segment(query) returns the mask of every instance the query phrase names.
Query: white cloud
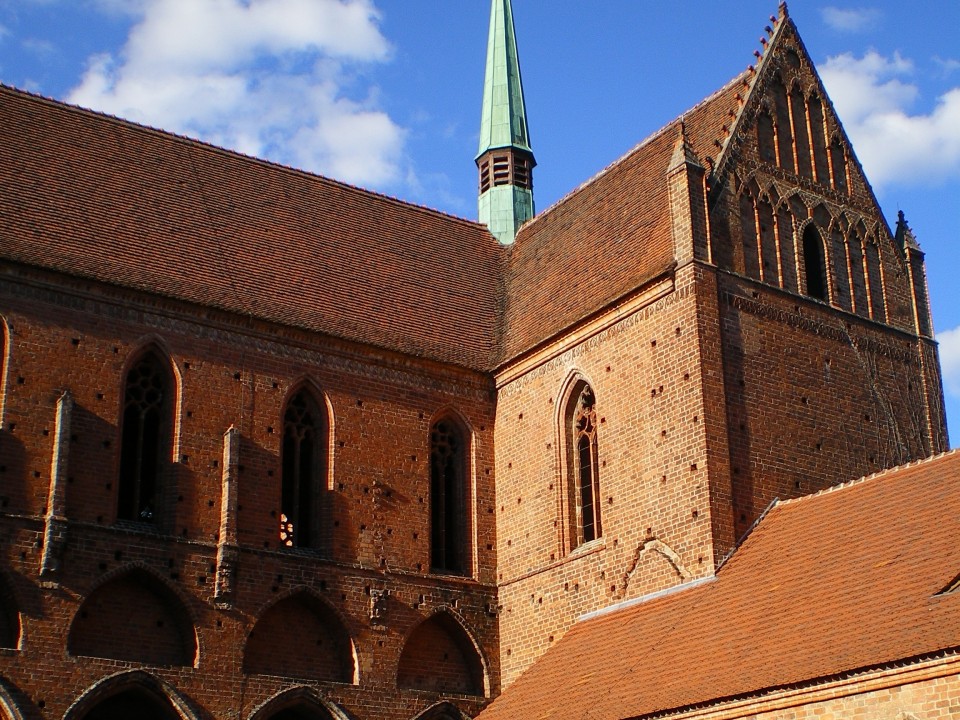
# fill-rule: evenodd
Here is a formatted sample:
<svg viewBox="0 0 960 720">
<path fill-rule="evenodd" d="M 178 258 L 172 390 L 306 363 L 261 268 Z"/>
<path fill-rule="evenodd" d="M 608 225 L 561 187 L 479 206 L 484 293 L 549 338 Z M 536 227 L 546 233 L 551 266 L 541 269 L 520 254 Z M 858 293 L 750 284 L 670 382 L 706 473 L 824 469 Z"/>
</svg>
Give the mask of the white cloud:
<svg viewBox="0 0 960 720">
<path fill-rule="evenodd" d="M 911 114 L 910 108 L 919 99 L 919 89 L 908 80 L 913 71 L 913 63 L 897 54 L 887 58 L 871 50 L 860 59 L 849 53 L 830 58 L 821 69 L 821 76 L 870 180 L 877 186 L 898 182 L 937 182 L 960 174 L 960 86 L 941 95 L 931 113 Z"/>
<path fill-rule="evenodd" d="M 874 27 L 881 17 L 880 10 L 868 8 L 844 9 L 833 7 L 826 7 L 821 10 L 822 19 L 832 29 L 839 32 L 861 32 Z"/>
<path fill-rule="evenodd" d="M 936 339 L 939 343 L 939 349 L 945 392 L 956 397 L 960 398 L 960 326 L 937 334 Z"/>
<path fill-rule="evenodd" d="M 330 175 L 351 182 L 376 186 L 398 181 L 405 134 L 376 104 L 376 89 L 363 81 L 362 69 L 389 59 L 390 47 L 379 28 L 379 14 L 370 0 L 97 0 L 103 11 L 131 13 L 135 23 L 120 54 L 92 56 L 79 86 L 70 93 L 69 101 L 133 120 L 202 139 L 246 153 Z"/>
</svg>

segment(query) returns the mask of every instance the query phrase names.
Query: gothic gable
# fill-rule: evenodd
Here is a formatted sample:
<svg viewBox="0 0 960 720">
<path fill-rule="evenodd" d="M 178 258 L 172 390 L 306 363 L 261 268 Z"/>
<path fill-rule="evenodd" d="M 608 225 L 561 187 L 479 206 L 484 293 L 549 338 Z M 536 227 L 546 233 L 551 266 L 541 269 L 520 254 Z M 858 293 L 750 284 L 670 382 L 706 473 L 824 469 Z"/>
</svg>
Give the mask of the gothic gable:
<svg viewBox="0 0 960 720">
<path fill-rule="evenodd" d="M 719 154 L 713 178 L 711 197 L 711 221 L 714 228 L 713 257 L 720 266 L 768 284 L 814 298 L 848 312 L 905 329 L 914 329 L 904 252 L 897 245 L 855 153 L 794 24 L 782 4 L 779 18 L 773 18 L 757 62 L 742 77 L 742 104 Z"/>
</svg>

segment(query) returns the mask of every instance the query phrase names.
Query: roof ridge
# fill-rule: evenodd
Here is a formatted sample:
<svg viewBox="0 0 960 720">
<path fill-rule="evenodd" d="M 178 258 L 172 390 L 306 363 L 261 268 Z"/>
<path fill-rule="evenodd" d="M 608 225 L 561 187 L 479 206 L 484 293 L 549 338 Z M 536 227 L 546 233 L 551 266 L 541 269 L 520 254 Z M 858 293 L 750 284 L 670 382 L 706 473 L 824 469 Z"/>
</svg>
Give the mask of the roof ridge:
<svg viewBox="0 0 960 720">
<path fill-rule="evenodd" d="M 812 499 L 822 495 L 844 490 L 871 481 L 911 468 L 942 460 L 954 455 L 960 456 L 960 447 L 926 457 L 889 468 L 883 469 L 870 474 L 836 484 L 813 493 L 780 501 L 779 506 L 794 504 Z"/>
<path fill-rule="evenodd" d="M 33 101 L 52 105 L 64 111 L 95 117 L 140 132 L 156 135 L 174 141 L 194 146 L 201 150 L 230 156 L 243 161 L 259 165 L 320 182 L 340 187 L 348 191 L 365 194 L 384 201 L 488 231 L 485 224 L 381 192 L 272 160 L 261 158 L 215 144 L 210 142 L 121 117 L 117 115 L 72 103 L 13 86 L 0 81 L 0 92 L 4 92 Z"/>
<path fill-rule="evenodd" d="M 595 183 L 614 169 L 628 160 L 645 147 L 673 128 L 678 122 L 682 122 L 687 115 L 695 112 L 719 97 L 743 77 L 749 71 L 742 71 L 715 91 L 672 119 L 664 125 L 654 131 L 599 171 L 564 195 L 545 210 L 537 214 L 529 221 L 522 226 L 518 234 L 537 223 L 538 220 L 546 216 Z"/>
</svg>

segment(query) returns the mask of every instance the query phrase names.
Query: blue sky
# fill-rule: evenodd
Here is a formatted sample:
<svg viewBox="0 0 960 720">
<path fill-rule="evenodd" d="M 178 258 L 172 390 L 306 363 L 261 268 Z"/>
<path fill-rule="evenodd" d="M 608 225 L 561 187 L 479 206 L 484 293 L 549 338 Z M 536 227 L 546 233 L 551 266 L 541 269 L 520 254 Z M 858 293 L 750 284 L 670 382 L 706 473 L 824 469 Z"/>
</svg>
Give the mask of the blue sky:
<svg viewBox="0 0 960 720">
<path fill-rule="evenodd" d="M 469 218 L 475 218 L 476 152 L 489 0 L 0 0 L 0 81 L 319 173 Z M 536 202 L 543 210 L 750 64 L 777 0 L 718 0 L 698 4 L 645 0 L 513 0 L 532 141 L 537 158 Z M 952 435 L 960 438 L 960 291 L 954 283 L 960 282 L 960 74 L 960 3 L 888 0 L 855 2 L 796 0 L 789 7 L 890 222 L 902 208 L 925 251 Z"/>
</svg>

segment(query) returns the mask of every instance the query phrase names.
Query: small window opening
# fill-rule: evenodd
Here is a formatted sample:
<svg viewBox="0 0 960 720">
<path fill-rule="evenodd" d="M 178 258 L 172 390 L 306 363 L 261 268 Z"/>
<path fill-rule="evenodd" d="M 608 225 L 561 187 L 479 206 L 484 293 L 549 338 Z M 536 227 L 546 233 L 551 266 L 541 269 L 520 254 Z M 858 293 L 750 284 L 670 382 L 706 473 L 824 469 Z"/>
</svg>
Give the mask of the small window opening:
<svg viewBox="0 0 960 720">
<path fill-rule="evenodd" d="M 493 161 L 493 186 L 500 186 L 510 184 L 511 177 L 510 164 L 510 158 L 507 154 L 500 156 L 494 156 Z"/>
<path fill-rule="evenodd" d="M 827 300 L 827 289 L 826 272 L 824 259 L 823 246 L 819 233 L 813 225 L 808 225 L 803 235 L 803 254 L 806 279 L 806 294 L 811 297 L 825 301 Z"/>
</svg>

